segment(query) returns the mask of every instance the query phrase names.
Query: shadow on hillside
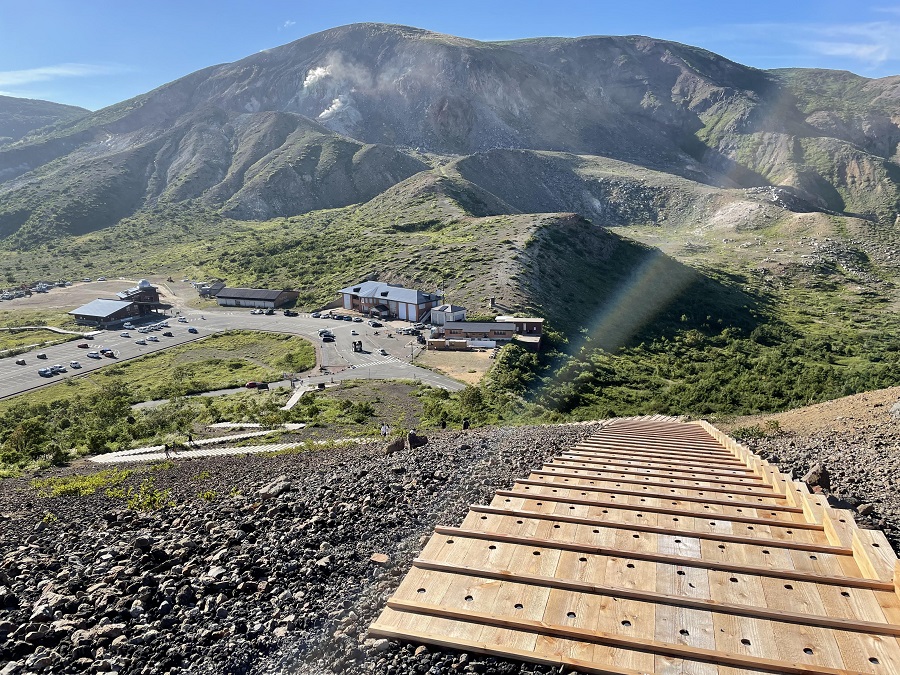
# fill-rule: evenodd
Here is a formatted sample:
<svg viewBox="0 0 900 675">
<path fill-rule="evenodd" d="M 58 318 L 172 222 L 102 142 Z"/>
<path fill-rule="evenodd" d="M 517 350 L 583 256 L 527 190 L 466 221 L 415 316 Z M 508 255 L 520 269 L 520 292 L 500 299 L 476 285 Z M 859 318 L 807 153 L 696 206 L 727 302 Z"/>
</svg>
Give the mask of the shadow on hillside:
<svg viewBox="0 0 900 675">
<path fill-rule="evenodd" d="M 683 264 L 655 249 L 617 235 L 575 216 L 541 230 L 530 245 L 526 267 L 529 271 L 525 283 L 533 301 L 550 321 L 570 337 L 570 351 L 580 346 L 574 336 L 581 335 L 595 346 L 610 351 L 681 331 L 696 330 L 706 335 L 718 334 L 727 327 L 748 335 L 761 321 L 765 313 L 764 300 L 741 290 L 742 280 L 734 275 L 720 274 L 715 278 Z"/>
</svg>

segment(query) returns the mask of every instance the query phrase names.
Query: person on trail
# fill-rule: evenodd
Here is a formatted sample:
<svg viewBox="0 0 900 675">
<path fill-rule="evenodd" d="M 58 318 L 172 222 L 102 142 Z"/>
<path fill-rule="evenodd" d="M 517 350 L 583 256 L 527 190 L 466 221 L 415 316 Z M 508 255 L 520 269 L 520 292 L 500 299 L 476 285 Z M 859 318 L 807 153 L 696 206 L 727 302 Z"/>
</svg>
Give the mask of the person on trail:
<svg viewBox="0 0 900 675">
<path fill-rule="evenodd" d="M 169 446 L 166 442 L 164 445 L 164 453 L 167 460 L 170 456 L 170 451 Z"/>
<path fill-rule="evenodd" d="M 381 427 L 381 434 L 383 438 L 386 438 L 388 434 L 389 429 L 385 422 L 383 423 Z"/>
<path fill-rule="evenodd" d="M 190 433 L 188 433 L 188 441 L 189 445 L 193 445 L 193 441 L 192 434 Z"/>
<path fill-rule="evenodd" d="M 462 429 L 465 430 L 469 429 L 470 424 L 468 419 L 464 419 L 462 425 Z"/>
</svg>

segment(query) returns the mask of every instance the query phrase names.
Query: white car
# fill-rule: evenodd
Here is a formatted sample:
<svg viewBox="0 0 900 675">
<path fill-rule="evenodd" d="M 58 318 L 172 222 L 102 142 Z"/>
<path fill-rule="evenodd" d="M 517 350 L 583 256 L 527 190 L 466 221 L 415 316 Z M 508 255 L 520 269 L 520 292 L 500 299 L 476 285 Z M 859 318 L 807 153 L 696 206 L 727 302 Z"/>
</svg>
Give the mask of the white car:
<svg viewBox="0 0 900 675">
<path fill-rule="evenodd" d="M 351 330 L 351 335 L 355 336 L 359 335 L 358 331 L 354 330 Z"/>
<path fill-rule="evenodd" d="M 177 321 L 180 323 L 188 323 L 188 321 L 185 317 L 181 316 L 183 317 L 178 317 Z"/>
<path fill-rule="evenodd" d="M 383 356 L 387 356 L 388 354 L 388 353 L 384 348 L 380 348 L 382 349 L 379 349 L 379 354 Z"/>
<path fill-rule="evenodd" d="M 82 367 L 79 361 L 74 360 L 70 362 L 69 366 L 74 369 L 79 369 Z"/>
<path fill-rule="evenodd" d="M 131 330 L 131 329 L 135 329 L 135 325 L 130 322 L 126 322 L 123 324 L 123 328 Z"/>
<path fill-rule="evenodd" d="M 101 354 L 97 351 L 91 351 L 87 353 L 87 357 L 89 358 L 96 359 L 101 359 Z"/>
<path fill-rule="evenodd" d="M 127 332 L 122 332 L 121 334 L 120 332 L 120 337 L 126 338 L 130 338 L 130 334 Z"/>
<path fill-rule="evenodd" d="M 147 345 L 147 341 L 144 339 L 139 339 L 135 341 L 135 344 L 145 346 Z"/>
<path fill-rule="evenodd" d="M 97 281 L 101 282 L 105 282 L 107 280 L 105 276 L 101 276 L 97 278 Z"/>
<path fill-rule="evenodd" d="M 151 335 L 147 337 L 146 340 L 150 342 L 159 342 L 159 338 L 153 335 Z"/>
</svg>

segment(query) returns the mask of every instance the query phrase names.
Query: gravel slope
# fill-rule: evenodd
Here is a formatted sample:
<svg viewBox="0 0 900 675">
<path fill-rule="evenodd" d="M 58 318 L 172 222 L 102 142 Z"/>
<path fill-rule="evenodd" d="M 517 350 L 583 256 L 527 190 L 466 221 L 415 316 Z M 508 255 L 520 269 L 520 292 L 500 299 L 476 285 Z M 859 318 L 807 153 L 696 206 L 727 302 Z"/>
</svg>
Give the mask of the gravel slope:
<svg viewBox="0 0 900 675">
<path fill-rule="evenodd" d="M 25 481 L 5 481 L 0 499 L 0 673 L 279 673 L 406 673 L 439 672 L 550 673 L 551 669 L 366 639 L 365 630 L 406 573 L 409 564 L 436 524 L 459 524 L 471 503 L 482 503 L 547 458 L 594 432 L 595 424 L 443 432 L 425 447 L 385 456 L 381 447 L 367 446 L 295 455 L 213 458 L 180 463 L 174 468 L 132 476 L 132 486 L 151 475 L 157 488 L 170 488 L 176 506 L 148 514 L 125 510 L 122 502 L 99 493 L 84 497 L 41 498 Z M 390 556 L 384 566 L 369 561 L 376 551 Z M 197 497 L 207 490 L 224 496 L 212 502 Z M 59 519 L 45 524 L 47 512 Z"/>
</svg>

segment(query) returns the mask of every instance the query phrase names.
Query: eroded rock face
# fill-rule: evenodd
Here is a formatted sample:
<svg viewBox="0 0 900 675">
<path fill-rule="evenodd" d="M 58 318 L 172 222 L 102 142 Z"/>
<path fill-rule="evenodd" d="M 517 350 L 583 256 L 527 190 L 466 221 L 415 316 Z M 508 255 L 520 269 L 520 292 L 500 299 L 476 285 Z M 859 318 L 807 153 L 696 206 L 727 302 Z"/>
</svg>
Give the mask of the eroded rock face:
<svg viewBox="0 0 900 675">
<path fill-rule="evenodd" d="M 26 480 L 4 481 L 0 501 L 0 657 L 6 673 L 75 673 L 116 671 L 120 673 L 261 673 L 357 674 L 379 672 L 412 675 L 437 666 L 437 672 L 550 673 L 549 669 L 406 646 L 366 637 L 366 629 L 383 607 L 436 525 L 459 523 L 472 503 L 482 503 L 549 457 L 593 432 L 593 425 L 560 426 L 430 433 L 427 445 L 384 455 L 383 444 L 271 458 L 236 457 L 196 460 L 153 474 L 158 487 L 170 489 L 178 506 L 146 514 L 121 509 L 121 503 L 99 493 L 89 497 L 38 498 Z M 213 502 L 198 496 L 199 491 L 220 495 Z M 56 522 L 43 522 L 48 511 L 58 515 Z"/>
</svg>

